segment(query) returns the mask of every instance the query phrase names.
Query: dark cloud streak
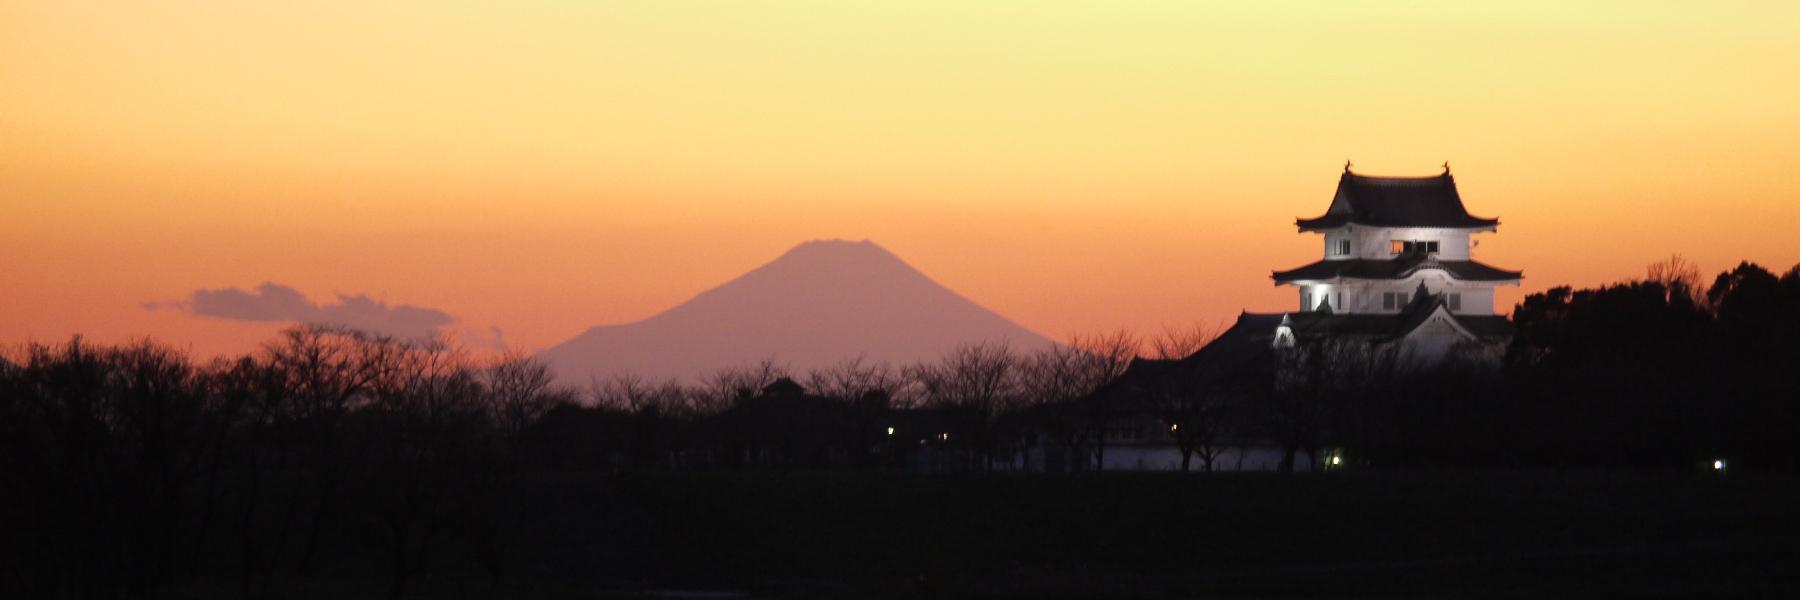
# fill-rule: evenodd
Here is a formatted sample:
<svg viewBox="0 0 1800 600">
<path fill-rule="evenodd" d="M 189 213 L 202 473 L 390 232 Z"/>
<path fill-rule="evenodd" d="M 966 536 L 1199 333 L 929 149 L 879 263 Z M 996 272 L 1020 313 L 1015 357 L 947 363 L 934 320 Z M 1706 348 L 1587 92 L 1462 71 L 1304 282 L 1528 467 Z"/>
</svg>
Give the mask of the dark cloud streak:
<svg viewBox="0 0 1800 600">
<path fill-rule="evenodd" d="M 202 316 L 252 322 L 287 322 L 336 325 L 407 339 L 422 340 L 437 337 L 445 326 L 456 322 L 456 318 L 440 310 L 401 304 L 392 306 L 363 294 L 338 294 L 336 303 L 315 304 L 294 288 L 266 281 L 251 292 L 236 287 L 195 291 L 187 299 L 171 302 L 153 302 L 143 304 L 148 309 L 171 308 Z"/>
</svg>

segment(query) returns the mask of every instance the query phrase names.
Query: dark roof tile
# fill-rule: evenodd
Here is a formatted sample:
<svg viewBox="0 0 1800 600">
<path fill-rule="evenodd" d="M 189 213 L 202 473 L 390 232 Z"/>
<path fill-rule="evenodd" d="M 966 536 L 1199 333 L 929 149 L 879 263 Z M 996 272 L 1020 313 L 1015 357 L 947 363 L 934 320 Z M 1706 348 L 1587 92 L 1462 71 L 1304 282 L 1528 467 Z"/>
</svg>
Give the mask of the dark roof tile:
<svg viewBox="0 0 1800 600">
<path fill-rule="evenodd" d="M 1447 172 L 1439 176 L 1418 178 L 1373 177 L 1354 174 L 1345 170 L 1327 214 L 1311 219 L 1298 219 L 1296 223 L 1302 231 L 1330 229 L 1352 224 L 1387 227 L 1436 227 L 1484 229 L 1497 227 L 1498 219 L 1474 217 L 1468 213 L 1456 189 L 1453 177 Z"/>
</svg>

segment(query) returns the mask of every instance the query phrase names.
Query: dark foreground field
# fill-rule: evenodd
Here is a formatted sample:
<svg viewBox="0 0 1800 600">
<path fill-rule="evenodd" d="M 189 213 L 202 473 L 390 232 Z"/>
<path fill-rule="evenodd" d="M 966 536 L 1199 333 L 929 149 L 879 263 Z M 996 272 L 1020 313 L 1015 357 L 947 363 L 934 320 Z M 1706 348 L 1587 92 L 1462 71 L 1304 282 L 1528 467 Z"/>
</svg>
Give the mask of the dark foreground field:
<svg viewBox="0 0 1800 600">
<path fill-rule="evenodd" d="M 630 597 L 641 593 L 789 597 L 1136 597 L 1140 598 L 1395 595 L 1541 596 L 1545 594 L 1659 596 L 1709 594 L 1788 595 L 1800 580 L 1800 486 L 1792 479 L 1703 473 L 1585 472 L 1386 472 L 1283 475 L 923 476 L 836 472 L 598 475 L 544 475 L 531 479 L 518 533 L 517 562 L 496 590 L 503 596 Z M 440 574 L 425 581 L 425 594 L 456 596 L 482 588 L 467 579 Z"/>
</svg>

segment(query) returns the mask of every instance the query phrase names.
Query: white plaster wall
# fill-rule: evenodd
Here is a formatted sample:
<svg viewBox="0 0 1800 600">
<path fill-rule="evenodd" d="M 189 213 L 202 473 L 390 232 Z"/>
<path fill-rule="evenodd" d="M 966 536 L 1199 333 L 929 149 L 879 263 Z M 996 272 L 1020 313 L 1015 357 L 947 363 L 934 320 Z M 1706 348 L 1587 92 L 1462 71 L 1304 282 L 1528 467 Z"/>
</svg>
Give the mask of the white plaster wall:
<svg viewBox="0 0 1800 600">
<path fill-rule="evenodd" d="M 1307 286 L 1296 286 L 1298 294 L 1296 298 L 1299 302 L 1300 312 L 1309 312 L 1317 309 L 1320 305 L 1320 299 L 1327 296 L 1331 298 L 1332 309 L 1336 313 L 1345 313 L 1347 309 L 1357 299 L 1353 286 L 1329 284 L 1316 284 Z"/>
<path fill-rule="evenodd" d="M 1318 284 L 1307 286 L 1296 286 L 1296 301 L 1300 302 L 1306 293 L 1311 292 L 1310 304 L 1299 303 L 1301 313 L 1317 309 L 1320 294 L 1329 294 L 1333 299 L 1333 311 L 1342 314 L 1390 314 L 1398 312 L 1404 306 L 1388 309 L 1383 307 L 1383 293 L 1407 293 L 1409 301 L 1422 281 L 1432 293 L 1455 293 L 1461 295 L 1460 308 L 1452 312 L 1458 314 L 1481 315 L 1493 315 L 1494 284 L 1483 282 L 1464 282 L 1452 280 L 1442 271 L 1427 269 L 1401 280 L 1387 281 L 1363 281 L 1353 280 L 1339 284 Z M 1336 299 L 1341 295 L 1342 305 Z"/>
<path fill-rule="evenodd" d="M 1468 285 L 1458 289 L 1462 296 L 1461 303 L 1461 310 L 1454 311 L 1458 314 L 1481 315 L 1490 315 L 1495 314 L 1494 302 L 1495 286 L 1491 285 L 1484 285 L 1480 286 Z"/>
<path fill-rule="evenodd" d="M 1446 260 L 1468 260 L 1470 256 L 1470 232 L 1466 230 L 1426 228 L 1381 228 L 1359 227 L 1353 225 L 1348 228 L 1355 237 L 1357 255 L 1362 258 L 1375 259 L 1392 258 L 1391 245 L 1392 240 L 1415 241 L 1439 241 L 1439 257 Z"/>
<path fill-rule="evenodd" d="M 1328 231 L 1322 236 L 1323 244 L 1323 255 L 1326 260 L 1351 260 L 1360 257 L 1359 242 L 1348 228 L 1341 228 Z M 1349 238 L 1352 242 L 1351 252 L 1343 255 L 1336 254 L 1338 242 Z"/>
</svg>

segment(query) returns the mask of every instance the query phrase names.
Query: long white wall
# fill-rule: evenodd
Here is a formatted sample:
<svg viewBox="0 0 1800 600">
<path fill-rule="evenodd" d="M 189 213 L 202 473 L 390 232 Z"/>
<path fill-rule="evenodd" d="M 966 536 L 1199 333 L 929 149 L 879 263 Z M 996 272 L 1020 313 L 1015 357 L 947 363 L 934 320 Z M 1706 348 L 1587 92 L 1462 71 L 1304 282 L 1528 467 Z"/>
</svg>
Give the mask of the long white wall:
<svg viewBox="0 0 1800 600">
<path fill-rule="evenodd" d="M 1180 471 L 1181 455 L 1179 447 L 1169 443 L 1137 443 L 1110 445 L 1106 448 L 1104 469 L 1108 471 Z M 1284 452 L 1281 448 L 1270 445 L 1226 446 L 1214 462 L 1214 471 L 1279 471 Z M 1013 471 L 1042 471 L 1049 462 L 1046 458 L 1046 449 L 1040 447 L 1027 450 L 1024 454 L 996 461 L 995 469 Z M 1294 468 L 1298 471 L 1312 471 L 1311 457 L 1303 450 L 1295 453 Z M 1204 467 L 1198 456 L 1193 456 L 1189 466 L 1191 471 L 1202 471 Z M 1083 469 L 1092 469 L 1091 457 L 1085 449 L 1079 460 L 1086 461 Z M 1326 462 L 1326 457 L 1320 456 L 1321 463 Z"/>
</svg>

